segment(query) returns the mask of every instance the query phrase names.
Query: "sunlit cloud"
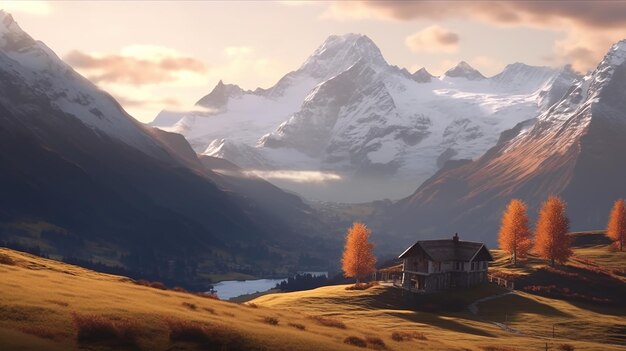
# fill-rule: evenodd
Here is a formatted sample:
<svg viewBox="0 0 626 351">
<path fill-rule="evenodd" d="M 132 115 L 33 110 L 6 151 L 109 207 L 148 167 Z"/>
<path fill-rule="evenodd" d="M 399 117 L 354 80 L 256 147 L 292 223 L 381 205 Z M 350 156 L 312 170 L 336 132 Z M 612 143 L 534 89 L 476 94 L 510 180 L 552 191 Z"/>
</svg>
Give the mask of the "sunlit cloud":
<svg viewBox="0 0 626 351">
<path fill-rule="evenodd" d="M 0 9 L 4 10 L 11 13 L 24 13 L 34 15 L 47 15 L 52 11 L 52 7 L 49 1 L 27 1 L 21 0 L 19 1 L 0 1 Z"/>
<path fill-rule="evenodd" d="M 309 171 L 276 170 L 275 171 L 255 170 L 248 170 L 243 172 L 247 176 L 254 176 L 263 178 L 269 180 L 280 180 L 298 183 L 320 183 L 332 181 L 338 181 L 342 179 L 340 175 L 331 172 Z"/>
<path fill-rule="evenodd" d="M 407 37 L 404 43 L 414 52 L 441 52 L 452 53 L 458 51 L 459 35 L 443 27 L 436 25 L 432 25 Z"/>
<path fill-rule="evenodd" d="M 164 106 L 168 108 L 168 110 L 178 108 L 182 105 L 177 99 L 171 98 L 154 98 L 134 99 L 126 96 L 120 95 L 114 95 L 114 98 L 122 105 L 126 107 L 130 107 L 134 108 L 139 107 L 144 107 Z"/>
<path fill-rule="evenodd" d="M 180 79 L 179 73 L 204 74 L 207 70 L 206 64 L 197 59 L 180 55 L 164 47 L 162 51 L 158 51 L 153 47 L 148 48 L 140 46 L 128 48 L 120 54 L 109 54 L 87 53 L 75 50 L 67 54 L 64 59 L 76 69 L 84 71 L 89 79 L 96 83 L 104 82 L 137 85 L 155 84 L 174 81 Z"/>
<path fill-rule="evenodd" d="M 443 1 L 365 1 L 331 2 L 321 18 L 344 21 L 369 19 L 406 21 L 417 19 L 434 20 L 457 19 L 471 19 L 485 22 L 500 26 L 519 26 L 546 29 L 564 33 L 564 39 L 555 42 L 553 55 L 548 58 L 555 64 L 571 63 L 575 69 L 583 71 L 593 67 L 602 57 L 611 44 L 625 37 L 623 29 L 626 25 L 626 1 L 514 1 L 460 1 L 449 2 Z"/>
</svg>

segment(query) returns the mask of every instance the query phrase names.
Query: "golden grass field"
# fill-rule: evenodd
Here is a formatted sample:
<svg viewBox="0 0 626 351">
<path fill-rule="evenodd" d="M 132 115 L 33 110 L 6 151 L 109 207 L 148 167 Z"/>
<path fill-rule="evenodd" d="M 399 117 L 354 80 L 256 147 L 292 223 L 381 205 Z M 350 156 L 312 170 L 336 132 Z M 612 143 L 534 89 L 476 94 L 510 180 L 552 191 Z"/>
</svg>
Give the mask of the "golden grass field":
<svg viewBox="0 0 626 351">
<path fill-rule="evenodd" d="M 346 285 L 330 286 L 302 292 L 269 294 L 244 304 L 220 301 L 188 293 L 157 289 L 135 284 L 128 278 L 104 274 L 10 250 L 0 248 L 0 257 L 9 258 L 11 262 L 0 263 L 0 350 L 103 350 L 107 349 L 174 350 L 356 350 L 360 347 L 343 343 L 348 337 L 355 337 L 371 349 L 406 350 L 544 350 L 547 343 L 550 350 L 558 350 L 561 344 L 570 344 L 577 350 L 626 350 L 626 340 L 619 339 L 626 329 L 626 311 L 618 309 L 602 309 L 520 292 L 515 295 L 508 295 L 478 304 L 478 315 L 473 315 L 466 309 L 450 312 L 429 313 L 409 310 L 414 301 L 394 288 L 380 285 L 364 290 L 346 290 Z M 103 320 L 119 329 L 130 330 L 132 343 L 115 343 L 96 339 L 78 341 L 77 326 L 73 319 L 73 313 L 82 318 Z M 449 302 L 468 304 L 480 298 L 501 294 L 507 291 L 493 284 L 467 290 L 443 293 L 425 300 L 442 306 Z M 582 248 L 594 256 L 608 261 L 623 260 L 625 254 L 596 248 Z M 507 332 L 488 321 L 505 322 L 522 334 Z M 404 332 L 405 341 L 395 341 L 391 334 Z M 500 260 L 495 265 L 501 269 L 516 270 Z M 556 322 L 556 339 L 551 338 L 552 326 Z M 187 333 L 174 333 L 182 325 Z M 577 249 L 577 257 L 586 253 Z"/>
</svg>

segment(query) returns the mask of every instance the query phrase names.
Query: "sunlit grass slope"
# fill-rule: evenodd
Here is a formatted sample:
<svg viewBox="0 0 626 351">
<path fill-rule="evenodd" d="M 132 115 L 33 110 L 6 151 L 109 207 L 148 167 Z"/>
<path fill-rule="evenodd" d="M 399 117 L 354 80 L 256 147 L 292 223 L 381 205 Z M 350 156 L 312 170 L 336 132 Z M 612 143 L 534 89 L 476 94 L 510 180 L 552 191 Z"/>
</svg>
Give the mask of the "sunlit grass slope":
<svg viewBox="0 0 626 351">
<path fill-rule="evenodd" d="M 6 249 L 0 249 L 0 350 L 103 350 L 107 349 L 160 350 L 356 350 L 361 346 L 371 349 L 407 350 L 544 350 L 546 342 L 552 351 L 564 344 L 573 345 L 576 350 L 624 350 L 625 310 L 576 303 L 520 292 L 515 295 L 505 295 L 478 304 L 478 315 L 471 314 L 466 307 L 477 300 L 506 293 L 504 289 L 492 285 L 432 295 L 415 299 L 393 287 L 375 286 L 366 290 L 346 290 L 346 285 L 325 287 L 303 292 L 271 294 L 260 297 L 244 305 L 210 299 L 183 292 L 156 289 L 135 284 L 128 278 L 104 274 Z M 612 262 L 623 257 L 612 251 L 604 252 L 602 247 L 581 247 L 576 249 L 575 265 L 588 259 L 582 253 L 589 252 L 602 260 Z M 498 261 L 496 265 L 505 270 L 533 272 L 533 267 L 515 268 Z M 515 328 L 514 332 L 505 331 L 493 321 Z M 555 322 L 556 338 L 551 338 L 552 326 Z M 539 269 L 543 263 L 537 259 L 535 268 Z M 602 263 L 597 263 L 599 269 L 606 269 Z"/>
<path fill-rule="evenodd" d="M 215 300 L 187 293 L 156 289 L 135 284 L 127 278 L 97 273 L 92 271 L 10 250 L 0 248 L 0 291 L 0 350 L 62 350 L 85 349 L 193 350 L 199 349 L 252 350 L 349 350 L 355 347 L 343 343 L 343 334 L 331 328 L 320 325 L 302 313 L 265 308 L 253 307 Z M 77 342 L 77 329 L 72 317 L 73 313 L 88 317 L 96 316 L 133 330 L 133 342 L 116 344 L 101 340 Z M 195 326 L 200 326 L 206 335 L 199 336 L 190 331 L 191 336 L 179 338 L 187 341 L 170 341 L 171 331 L 169 325 L 173 322 L 191 322 Z M 231 340 L 230 344 L 219 346 L 219 340 Z M 216 343 L 211 338 L 219 339 Z"/>
</svg>

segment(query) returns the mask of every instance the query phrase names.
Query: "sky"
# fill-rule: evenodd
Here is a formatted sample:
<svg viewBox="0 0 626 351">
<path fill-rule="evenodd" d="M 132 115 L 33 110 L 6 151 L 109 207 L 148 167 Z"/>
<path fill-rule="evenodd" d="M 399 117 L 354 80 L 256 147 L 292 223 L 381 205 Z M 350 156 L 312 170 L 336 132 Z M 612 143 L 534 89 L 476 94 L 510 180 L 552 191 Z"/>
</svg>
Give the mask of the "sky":
<svg viewBox="0 0 626 351">
<path fill-rule="evenodd" d="M 131 115 L 143 122 L 150 122 L 162 109 L 179 110 L 192 109 L 195 102 L 210 92 L 220 79 L 247 89 L 271 87 L 285 74 L 298 68 L 330 34 L 364 33 L 376 43 L 389 63 L 414 71 L 425 66 L 432 74 L 441 74 L 463 59 L 488 76 L 495 75 L 509 63 L 520 62 L 533 65 L 554 66 L 570 64 L 582 73 L 594 68 L 613 42 L 626 38 L 626 1 L 508 1 L 488 2 L 456 1 L 414 2 L 403 0 L 378 2 L 356 1 L 205 1 L 0 1 L 0 8 L 12 14 L 21 27 L 34 38 L 42 41 L 81 74 L 114 96 Z"/>
</svg>

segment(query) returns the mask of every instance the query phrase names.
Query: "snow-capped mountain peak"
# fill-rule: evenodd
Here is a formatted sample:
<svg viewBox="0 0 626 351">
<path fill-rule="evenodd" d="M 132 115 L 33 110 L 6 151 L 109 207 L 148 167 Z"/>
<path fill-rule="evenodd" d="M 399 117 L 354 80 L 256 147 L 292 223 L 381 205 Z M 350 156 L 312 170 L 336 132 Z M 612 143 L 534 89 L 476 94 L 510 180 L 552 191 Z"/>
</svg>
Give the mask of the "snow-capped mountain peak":
<svg viewBox="0 0 626 351">
<path fill-rule="evenodd" d="M 125 143 L 152 155 L 160 155 L 162 151 L 151 137 L 147 135 L 141 124 L 128 115 L 111 96 L 77 73 L 42 42 L 35 40 L 20 28 L 11 15 L 4 11 L 0 11 L 0 73 L 3 81 L 23 87 L 28 87 L 32 96 L 44 96 L 52 102 L 51 108 L 60 110 L 70 116 L 74 117 L 87 126 L 101 133 Z M 12 101 L 12 105 L 15 109 L 29 108 L 21 105 L 21 101 Z"/>
<path fill-rule="evenodd" d="M 360 60 L 370 63 L 376 66 L 388 66 L 380 50 L 372 40 L 365 35 L 351 33 L 340 36 L 334 35 L 329 36 L 324 42 L 303 64 L 298 71 L 305 72 L 314 77 L 319 78 L 329 78 L 344 71 Z"/>
<path fill-rule="evenodd" d="M 217 99 L 220 106 L 219 111 L 211 114 L 160 114 L 153 124 L 182 133 L 188 138 L 196 151 L 206 155 L 225 158 L 245 169 L 291 170 L 298 171 L 331 171 L 344 177 L 342 183 L 324 184 L 320 188 L 299 184 L 276 183 L 291 190 L 319 199 L 339 201 L 366 201 L 383 198 L 397 198 L 414 189 L 415 185 L 431 176 L 448 160 L 477 158 L 496 143 L 500 133 L 523 121 L 536 117 L 553 95 L 561 98 L 562 92 L 547 84 L 559 70 L 518 64 L 511 65 L 495 79 L 488 79 L 465 62 L 461 62 L 440 79 L 435 79 L 425 68 L 411 74 L 407 70 L 388 64 L 375 44 L 365 35 L 348 34 L 341 36 L 332 36 L 325 40 L 298 70 L 288 73 L 271 88 L 243 92 L 237 87 L 219 83 L 205 99 Z M 381 186 L 377 179 L 384 179 L 388 185 Z M 571 80 L 562 85 L 570 87 Z M 540 96 L 540 89 L 547 91 Z"/>
<path fill-rule="evenodd" d="M 227 104 L 230 98 L 239 96 L 243 94 L 245 91 L 238 86 L 234 84 L 224 84 L 222 80 L 220 80 L 210 93 L 205 96 L 198 101 L 196 105 L 202 106 L 210 109 L 214 109 L 218 110 L 224 108 Z"/>
<path fill-rule="evenodd" d="M 454 67 L 445 72 L 444 76 L 456 78 L 459 77 L 465 78 L 469 80 L 475 80 L 486 79 L 479 71 L 475 69 L 465 61 L 461 61 Z"/>
<path fill-rule="evenodd" d="M 427 83 L 431 81 L 434 76 L 429 73 L 426 69 L 426 68 L 422 67 L 411 75 L 412 79 L 420 83 Z"/>
</svg>

